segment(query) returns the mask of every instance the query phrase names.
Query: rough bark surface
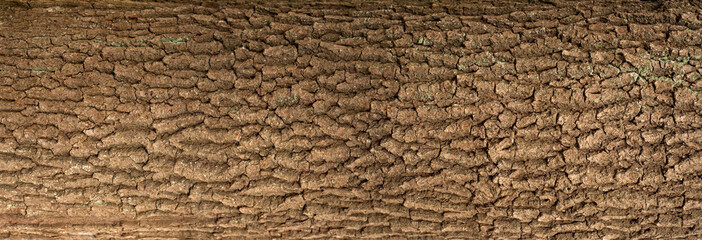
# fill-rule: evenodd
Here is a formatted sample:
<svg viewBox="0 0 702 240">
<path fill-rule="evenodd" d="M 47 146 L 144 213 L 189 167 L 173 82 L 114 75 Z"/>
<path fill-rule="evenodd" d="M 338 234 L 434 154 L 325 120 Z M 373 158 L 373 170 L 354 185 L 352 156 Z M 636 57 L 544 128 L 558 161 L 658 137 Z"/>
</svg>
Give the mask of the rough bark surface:
<svg viewBox="0 0 702 240">
<path fill-rule="evenodd" d="M 561 239 L 697 238 L 702 236 L 702 80 L 702 15 L 698 2 L 672 1 L 620 2 L 499 2 L 463 3 L 323 2 L 214 2 L 204 3 L 3 1 L 0 5 L 0 237 L 5 238 L 315 238 L 538 238 Z"/>
</svg>

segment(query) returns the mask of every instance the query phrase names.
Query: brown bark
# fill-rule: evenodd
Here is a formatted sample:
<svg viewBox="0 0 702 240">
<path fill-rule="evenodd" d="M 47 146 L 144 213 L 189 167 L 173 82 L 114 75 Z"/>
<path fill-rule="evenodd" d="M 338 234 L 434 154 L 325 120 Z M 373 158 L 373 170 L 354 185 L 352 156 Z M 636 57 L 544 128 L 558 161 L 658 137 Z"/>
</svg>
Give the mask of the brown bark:
<svg viewBox="0 0 702 240">
<path fill-rule="evenodd" d="M 232 238 L 543 238 L 564 239 L 699 238 L 702 234 L 702 153 L 702 97 L 702 15 L 698 1 L 563 2 L 493 1 L 474 3 L 297 1 L 275 2 L 214 1 L 214 2 L 8 1 L 0 3 L 0 236 L 4 238 Z"/>
</svg>

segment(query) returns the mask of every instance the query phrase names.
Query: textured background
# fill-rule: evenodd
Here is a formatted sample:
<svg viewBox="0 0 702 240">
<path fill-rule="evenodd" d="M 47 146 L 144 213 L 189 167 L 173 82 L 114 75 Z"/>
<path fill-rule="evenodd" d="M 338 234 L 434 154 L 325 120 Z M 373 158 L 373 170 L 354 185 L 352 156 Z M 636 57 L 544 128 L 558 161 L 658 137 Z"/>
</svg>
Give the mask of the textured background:
<svg viewBox="0 0 702 240">
<path fill-rule="evenodd" d="M 619 2 L 466 2 L 460 3 L 380 2 L 192 2 L 169 3 L 109 1 L 85 2 L 1 1 L 0 6 L 0 238 L 120 238 L 155 237 L 194 238 L 413 238 L 548 238 L 559 239 L 702 238 L 702 116 L 702 80 L 702 15 L 699 2 L 673 1 Z"/>
</svg>

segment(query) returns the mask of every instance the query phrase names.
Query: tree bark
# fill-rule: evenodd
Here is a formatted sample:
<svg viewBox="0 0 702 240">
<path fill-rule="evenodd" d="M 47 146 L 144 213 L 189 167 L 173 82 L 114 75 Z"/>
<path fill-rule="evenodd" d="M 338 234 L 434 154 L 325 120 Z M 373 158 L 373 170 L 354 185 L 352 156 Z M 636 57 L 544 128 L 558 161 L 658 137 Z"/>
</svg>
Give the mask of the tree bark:
<svg viewBox="0 0 702 240">
<path fill-rule="evenodd" d="M 530 238 L 569 239 L 698 238 L 702 236 L 702 154 L 702 97 L 702 8 L 695 1 L 502 1 L 464 2 L 384 1 L 210 1 L 29 1 L 0 2 L 0 235 L 4 238 L 234 238 Z"/>
</svg>

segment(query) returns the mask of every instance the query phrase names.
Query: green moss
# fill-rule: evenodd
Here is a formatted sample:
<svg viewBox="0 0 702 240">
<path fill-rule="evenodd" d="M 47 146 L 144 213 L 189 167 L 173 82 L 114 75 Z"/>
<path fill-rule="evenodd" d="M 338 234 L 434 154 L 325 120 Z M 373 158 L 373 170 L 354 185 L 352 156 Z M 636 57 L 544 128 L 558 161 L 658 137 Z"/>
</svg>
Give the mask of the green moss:
<svg viewBox="0 0 702 240">
<path fill-rule="evenodd" d="M 647 65 L 636 66 L 638 74 L 644 77 L 645 77 L 651 74 L 652 71 L 652 67 L 650 65 L 646 64 Z"/>
<path fill-rule="evenodd" d="M 177 45 L 180 44 L 184 43 L 190 40 L 190 38 L 186 36 L 184 37 L 166 37 L 161 39 L 160 41 L 164 43 L 169 43 Z"/>
<path fill-rule="evenodd" d="M 421 92 L 423 95 L 424 99 L 429 100 L 427 101 L 431 101 L 434 100 L 434 96 L 429 92 L 421 91 Z"/>
<path fill-rule="evenodd" d="M 144 39 L 134 39 L 130 40 L 131 44 L 137 46 L 146 46 L 148 44 L 148 40 Z"/>
<path fill-rule="evenodd" d="M 648 81 L 642 77 L 639 73 L 633 72 L 631 73 L 630 73 L 632 77 L 635 82 L 640 82 L 647 85 Z"/>
<path fill-rule="evenodd" d="M 685 88 L 685 90 L 690 92 L 696 95 L 697 96 L 701 95 L 700 94 L 700 93 L 699 91 L 695 91 L 689 88 Z"/>
<path fill-rule="evenodd" d="M 677 79 L 673 80 L 670 81 L 673 81 L 675 85 L 673 86 L 682 85 L 683 82 L 682 79 Z"/>
<path fill-rule="evenodd" d="M 677 66 L 681 66 L 688 63 L 690 58 L 686 57 L 679 56 L 674 59 L 675 60 L 669 59 L 667 58 L 669 57 L 665 57 L 660 61 L 662 62 L 675 65 Z"/>
<path fill-rule="evenodd" d="M 636 70 L 636 69 L 631 67 L 625 66 L 620 69 L 624 72 L 632 72 Z M 615 66 L 611 65 L 609 65 L 613 67 Z"/>
<path fill-rule="evenodd" d="M 493 61 L 493 59 L 488 57 L 484 57 L 486 58 L 479 58 L 475 60 L 475 63 L 479 65 L 492 65 Z"/>
<path fill-rule="evenodd" d="M 648 78 L 651 80 L 654 81 L 672 81 L 672 79 L 665 77 L 661 77 L 653 76 Z"/>
<path fill-rule="evenodd" d="M 240 113 L 239 112 L 240 107 L 236 106 L 237 107 L 232 107 L 230 108 L 230 112 L 236 115 Z"/>
<path fill-rule="evenodd" d="M 279 99 L 279 103 L 281 104 L 285 103 L 289 103 L 294 104 L 298 102 L 299 101 L 299 97 L 296 95 L 291 96 L 293 97 L 286 97 Z"/>
<path fill-rule="evenodd" d="M 639 110 L 641 110 L 641 109 L 645 110 L 649 109 L 649 107 L 645 105 L 643 105 L 639 102 L 641 101 L 637 101 L 637 103 L 639 106 Z"/>
<path fill-rule="evenodd" d="M 36 68 L 32 69 L 32 72 L 37 75 L 43 74 L 46 73 L 52 73 L 55 71 L 48 69 L 39 68 Z"/>
<path fill-rule="evenodd" d="M 57 35 L 53 34 L 43 34 L 36 36 L 30 38 L 44 38 L 57 37 Z"/>
<path fill-rule="evenodd" d="M 126 47 L 126 44 L 123 42 L 110 42 L 108 45 L 112 47 Z"/>
<path fill-rule="evenodd" d="M 94 200 L 96 201 L 92 201 L 92 203 L 98 205 L 102 205 L 106 203 L 102 200 Z"/>
<path fill-rule="evenodd" d="M 655 59 L 651 59 L 650 62 L 655 62 L 666 63 L 678 66 L 681 66 L 688 63 L 690 59 L 690 57 L 684 56 L 670 56 L 666 53 L 661 53 L 663 54 L 656 54 L 659 58 Z"/>
</svg>

